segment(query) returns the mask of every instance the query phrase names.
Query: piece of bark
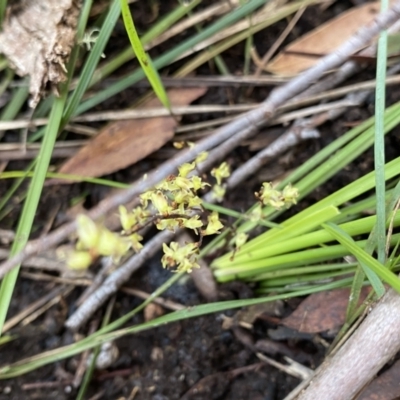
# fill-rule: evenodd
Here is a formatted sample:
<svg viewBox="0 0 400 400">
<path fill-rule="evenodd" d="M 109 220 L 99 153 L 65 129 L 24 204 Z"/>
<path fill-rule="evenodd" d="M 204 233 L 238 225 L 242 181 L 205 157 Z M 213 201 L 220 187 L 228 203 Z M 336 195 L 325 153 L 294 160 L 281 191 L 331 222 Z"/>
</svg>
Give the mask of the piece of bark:
<svg viewBox="0 0 400 400">
<path fill-rule="evenodd" d="M 8 7 L 3 27 L 3 31 L 0 35 L 0 52 L 6 56 L 17 73 L 21 76 L 30 75 L 30 92 L 31 96 L 30 106 L 34 108 L 49 87 L 57 93 L 57 85 L 66 80 L 66 64 L 75 41 L 76 27 L 80 8 L 81 0 L 21 0 Z"/>
<path fill-rule="evenodd" d="M 308 386 L 297 396 L 296 400 L 352 400 L 378 372 L 400 349 L 400 295 L 391 288 L 375 306 L 356 331 L 332 358 L 328 358 L 317 371 Z"/>
</svg>

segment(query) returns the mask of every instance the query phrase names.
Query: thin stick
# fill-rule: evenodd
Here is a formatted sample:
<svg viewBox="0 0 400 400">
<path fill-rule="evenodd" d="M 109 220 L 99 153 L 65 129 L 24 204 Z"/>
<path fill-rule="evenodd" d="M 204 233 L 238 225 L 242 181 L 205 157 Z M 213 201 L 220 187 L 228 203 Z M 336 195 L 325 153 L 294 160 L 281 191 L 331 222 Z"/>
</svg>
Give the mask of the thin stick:
<svg viewBox="0 0 400 400">
<path fill-rule="evenodd" d="M 377 304 L 356 331 L 333 357 L 325 360 L 318 370 L 306 389 L 296 397 L 296 400 L 310 400 L 314 399 L 329 400 L 353 399 L 356 395 L 370 380 L 400 349 L 400 315 L 398 311 L 400 306 L 400 295 L 391 288 Z"/>
</svg>

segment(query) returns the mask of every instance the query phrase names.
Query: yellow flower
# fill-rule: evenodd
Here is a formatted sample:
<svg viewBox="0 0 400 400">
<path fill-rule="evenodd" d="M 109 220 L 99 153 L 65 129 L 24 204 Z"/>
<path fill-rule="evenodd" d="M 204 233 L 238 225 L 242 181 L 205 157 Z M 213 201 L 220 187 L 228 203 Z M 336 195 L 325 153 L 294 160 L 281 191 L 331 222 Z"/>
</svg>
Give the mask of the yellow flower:
<svg viewBox="0 0 400 400">
<path fill-rule="evenodd" d="M 150 190 L 143 193 L 139 196 L 140 198 L 141 203 L 143 206 L 143 207 L 147 208 L 149 200 L 150 201 L 151 201 L 151 197 L 153 193 L 151 190 Z"/>
<path fill-rule="evenodd" d="M 222 186 L 217 184 L 213 186 L 212 193 L 212 197 L 218 202 L 222 202 L 223 199 L 226 192 L 226 189 Z"/>
<path fill-rule="evenodd" d="M 202 181 L 202 178 L 196 175 L 195 175 L 191 177 L 192 186 L 194 191 L 196 192 L 201 189 L 203 189 L 207 186 L 209 186 L 211 185 L 207 183 Z"/>
<path fill-rule="evenodd" d="M 283 199 L 285 203 L 286 206 L 288 207 L 293 204 L 296 204 L 297 202 L 297 198 L 299 197 L 299 193 L 297 188 L 294 187 L 290 184 L 289 184 L 283 189 L 282 193 Z"/>
<path fill-rule="evenodd" d="M 219 234 L 221 229 L 223 228 L 223 224 L 220 222 L 219 217 L 217 212 L 212 212 L 208 217 L 208 224 L 206 229 L 202 231 L 202 234 L 205 235 Z"/>
<path fill-rule="evenodd" d="M 192 163 L 185 163 L 183 164 L 178 168 L 179 172 L 179 176 L 183 178 L 187 177 L 188 173 L 195 169 L 195 164 L 194 162 Z"/>
<path fill-rule="evenodd" d="M 177 242 L 171 242 L 169 246 L 164 243 L 163 248 L 164 254 L 161 261 L 164 268 L 172 268 L 176 267 L 176 272 L 191 272 L 193 268 L 197 268 L 201 267 L 197 263 L 198 247 L 196 243 L 189 243 L 181 248 Z"/>
<path fill-rule="evenodd" d="M 155 192 L 152 192 L 150 197 L 154 207 L 155 207 L 159 214 L 166 215 L 168 215 L 169 209 L 169 205 L 166 196 L 159 190 Z"/>
<path fill-rule="evenodd" d="M 95 247 L 98 241 L 99 237 L 99 229 L 95 223 L 91 219 L 85 215 L 82 214 L 77 216 L 77 232 L 79 240 L 79 245 L 81 249 L 89 249 Z"/>
<path fill-rule="evenodd" d="M 93 261 L 93 259 L 90 253 L 86 251 L 73 251 L 68 255 L 67 260 L 67 266 L 71 269 L 80 270 L 89 268 L 89 267 Z"/>
<path fill-rule="evenodd" d="M 131 244 L 128 238 L 122 237 L 110 231 L 105 228 L 104 227 L 101 231 L 96 249 L 99 254 L 103 256 L 112 256 L 118 259 L 125 254 L 130 248 Z"/>
<path fill-rule="evenodd" d="M 190 196 L 187 201 L 188 207 L 193 208 L 201 208 L 203 201 L 200 197 L 196 196 Z"/>
<path fill-rule="evenodd" d="M 222 181 L 222 179 L 226 178 L 230 176 L 230 169 L 229 165 L 225 162 L 223 162 L 218 168 L 214 168 L 211 172 L 211 175 L 214 176 L 217 181 L 218 185 L 221 185 Z"/>
<path fill-rule="evenodd" d="M 234 239 L 235 245 L 236 248 L 238 249 L 245 244 L 248 238 L 248 236 L 246 233 L 242 232 L 236 235 Z"/>
<path fill-rule="evenodd" d="M 189 191 L 191 190 L 193 185 L 191 180 L 187 178 L 179 176 L 178 178 L 177 176 L 174 182 L 176 186 L 180 189 L 182 189 L 188 192 Z"/>
<path fill-rule="evenodd" d="M 128 213 L 127 208 L 120 204 L 119 209 L 120 219 L 121 225 L 124 230 L 124 231 L 128 231 L 132 229 L 137 223 L 138 222 L 136 216 L 132 213 Z"/>
<path fill-rule="evenodd" d="M 185 146 L 185 142 L 183 141 L 179 141 L 181 142 L 173 142 L 173 146 L 177 149 L 181 149 Z"/>
<path fill-rule="evenodd" d="M 167 229 L 171 231 L 175 231 L 178 227 L 179 229 L 179 220 L 170 218 L 166 219 L 159 219 L 156 223 L 156 225 L 157 229 L 162 230 L 163 230 Z"/>
<path fill-rule="evenodd" d="M 143 239 L 143 238 L 140 234 L 136 233 L 130 235 L 129 238 L 131 242 L 131 245 L 134 251 L 137 253 L 143 248 L 143 246 L 141 242 Z"/>
<path fill-rule="evenodd" d="M 196 215 L 189 219 L 183 220 L 183 226 L 189 229 L 191 229 L 195 231 L 197 235 L 197 228 L 199 228 L 203 226 L 203 222 L 200 220 L 199 219 L 199 215 Z"/>
<path fill-rule="evenodd" d="M 204 151 L 199 154 L 198 155 L 195 160 L 195 163 L 196 165 L 204 161 L 208 158 L 208 152 Z"/>
<path fill-rule="evenodd" d="M 263 214 L 262 205 L 259 203 L 257 203 L 254 209 L 250 212 L 249 217 L 250 221 L 255 222 L 257 222 L 263 218 Z"/>
<path fill-rule="evenodd" d="M 149 211 L 144 210 L 140 205 L 132 210 L 132 213 L 134 217 L 137 221 L 137 223 L 143 225 L 150 216 L 151 215 Z"/>
<path fill-rule="evenodd" d="M 277 209 L 279 209 L 284 206 L 285 202 L 283 200 L 281 192 L 277 190 L 273 189 L 271 183 L 264 182 L 262 188 L 260 191 L 259 196 L 260 199 L 264 205 L 269 205 Z"/>
</svg>

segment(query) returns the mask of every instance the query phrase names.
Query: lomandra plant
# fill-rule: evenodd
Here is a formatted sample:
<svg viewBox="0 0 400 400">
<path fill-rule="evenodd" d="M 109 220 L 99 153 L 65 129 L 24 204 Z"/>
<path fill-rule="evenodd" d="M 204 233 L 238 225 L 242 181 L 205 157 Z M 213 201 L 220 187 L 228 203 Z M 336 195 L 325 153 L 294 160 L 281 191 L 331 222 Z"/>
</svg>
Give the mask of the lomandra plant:
<svg viewBox="0 0 400 400">
<path fill-rule="evenodd" d="M 99 256 L 110 256 L 117 262 L 131 249 L 135 252 L 141 252 L 143 238 L 139 232 L 148 225 L 153 224 L 159 230 L 169 230 L 174 232 L 179 229 L 184 228 L 191 230 L 198 236 L 198 241 L 183 244 L 174 241 L 169 244 L 163 243 L 163 250 L 164 254 L 161 260 L 162 266 L 177 272 L 191 272 L 193 268 L 199 268 L 198 260 L 201 246 L 204 236 L 219 234 L 224 227 L 216 211 L 208 212 L 203 209 L 203 201 L 197 193 L 210 185 L 199 176 L 194 174 L 197 164 L 205 160 L 207 153 L 203 152 L 191 163 L 186 163 L 181 166 L 177 175 L 171 175 L 153 188 L 140 195 L 140 206 L 128 211 L 123 205 L 119 207 L 120 219 L 122 230 L 120 234 L 109 231 L 106 227 L 97 224 L 85 215 L 78 215 L 77 220 L 77 229 L 78 241 L 76 245 L 76 249 L 67 255 L 67 265 L 73 269 L 87 269 Z M 263 183 L 262 188 L 256 195 L 259 201 L 259 206 L 255 209 L 253 214 L 259 216 L 262 205 L 269 205 L 276 209 L 287 208 L 296 203 L 298 191 L 289 184 L 281 191 L 274 189 L 270 183 Z M 215 177 L 216 183 L 212 189 L 218 197 L 221 196 L 223 179 L 229 177 L 229 167 L 225 161 L 220 166 L 213 169 L 210 174 Z M 235 242 L 237 248 L 244 244 L 246 237 L 240 234 Z"/>
</svg>

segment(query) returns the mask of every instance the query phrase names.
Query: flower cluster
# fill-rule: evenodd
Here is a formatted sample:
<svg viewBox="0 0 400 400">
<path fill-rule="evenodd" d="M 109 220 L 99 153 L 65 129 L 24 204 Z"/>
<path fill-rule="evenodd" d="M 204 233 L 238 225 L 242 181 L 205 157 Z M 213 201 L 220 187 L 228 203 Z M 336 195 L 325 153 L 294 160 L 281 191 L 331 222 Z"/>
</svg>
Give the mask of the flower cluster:
<svg viewBox="0 0 400 400">
<path fill-rule="evenodd" d="M 260 191 L 255 193 L 256 197 L 260 200 L 263 205 L 268 205 L 273 207 L 278 210 L 285 206 L 287 208 L 294 204 L 296 204 L 298 196 L 299 196 L 298 189 L 289 184 L 281 191 L 277 190 L 273 188 L 271 183 L 263 183 L 262 187 Z"/>
<path fill-rule="evenodd" d="M 189 243 L 181 247 L 178 242 L 171 242 L 169 246 L 164 243 L 163 248 L 164 254 L 161 260 L 162 264 L 164 268 L 173 268 L 177 272 L 186 272 L 190 273 L 193 268 L 198 268 L 200 267 L 197 262 L 198 260 L 198 254 L 199 252 L 198 243 Z"/>
<path fill-rule="evenodd" d="M 181 246 L 173 241 L 169 246 L 164 243 L 164 255 L 162 259 L 163 268 L 172 268 L 178 272 L 189 272 L 194 268 L 198 267 L 197 260 L 202 237 L 206 235 L 218 234 L 223 227 L 216 212 L 211 213 L 208 217 L 206 222 L 200 217 L 203 212 L 201 199 L 198 195 L 198 191 L 210 186 L 194 173 L 197 165 L 206 159 L 208 154 L 202 151 L 194 162 L 181 165 L 178 169 L 178 175 L 171 175 L 152 189 L 140 195 L 141 206 L 130 212 L 123 206 L 119 208 L 121 223 L 123 229 L 122 233 L 130 241 L 132 248 L 136 251 L 140 250 L 142 237 L 136 232 L 151 221 L 160 230 L 167 229 L 173 231 L 179 228 L 185 228 L 190 229 L 201 236 L 199 242 L 191 243 Z"/>
<path fill-rule="evenodd" d="M 78 215 L 77 220 L 78 228 L 77 226 L 78 241 L 75 250 L 68 255 L 67 264 L 71 269 L 87 269 L 98 256 L 111 256 L 118 261 L 129 249 L 131 246 L 128 239 L 110 231 L 104 227 L 97 225 L 88 217 L 84 215 Z"/>
</svg>

